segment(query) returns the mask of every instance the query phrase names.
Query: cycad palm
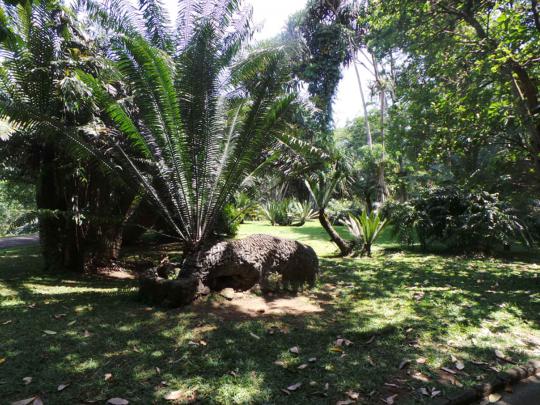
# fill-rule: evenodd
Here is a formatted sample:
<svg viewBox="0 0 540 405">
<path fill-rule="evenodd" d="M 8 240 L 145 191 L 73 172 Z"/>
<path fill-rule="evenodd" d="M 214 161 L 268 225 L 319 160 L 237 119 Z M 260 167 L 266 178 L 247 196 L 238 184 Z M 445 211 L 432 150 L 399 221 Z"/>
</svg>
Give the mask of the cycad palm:
<svg viewBox="0 0 540 405">
<path fill-rule="evenodd" d="M 285 92 L 286 73 L 280 66 L 277 53 L 264 51 L 239 57 L 249 33 L 248 20 L 239 11 L 240 1 L 230 0 L 226 2 L 191 3 L 192 18 L 188 16 L 187 2 L 183 2 L 181 24 L 175 45 L 176 53 L 172 55 L 161 47 L 153 46 L 143 34 L 138 34 L 134 29 L 138 24 L 123 21 L 113 42 L 113 55 L 117 66 L 133 95 L 133 108 L 129 108 L 109 94 L 100 79 L 81 72 L 80 77 L 91 89 L 100 107 L 106 110 L 114 124 L 129 140 L 128 147 L 120 142 L 115 144 L 115 151 L 107 156 L 137 183 L 145 188 L 151 200 L 189 249 L 197 249 L 211 233 L 216 216 L 249 173 L 261 162 L 261 151 L 278 139 L 285 123 L 282 119 L 294 101 L 294 96 Z M 119 21 L 113 16 L 106 21 Z"/>
</svg>

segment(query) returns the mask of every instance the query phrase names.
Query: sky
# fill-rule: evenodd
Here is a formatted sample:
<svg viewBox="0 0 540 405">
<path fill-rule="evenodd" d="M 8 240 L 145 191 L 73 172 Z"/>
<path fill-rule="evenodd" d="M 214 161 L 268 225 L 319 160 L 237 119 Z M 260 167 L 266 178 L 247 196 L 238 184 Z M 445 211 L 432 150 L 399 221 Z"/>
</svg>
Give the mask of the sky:
<svg viewBox="0 0 540 405">
<path fill-rule="evenodd" d="M 253 19 L 256 25 L 262 24 L 262 30 L 254 37 L 259 40 L 272 37 L 276 35 L 281 31 L 290 15 L 304 8 L 306 4 L 306 0 L 247 0 L 253 5 L 254 11 Z M 334 116 L 335 126 L 339 128 L 345 125 L 347 120 L 351 120 L 361 114 L 361 100 L 358 85 L 353 67 L 351 66 L 343 69 L 343 77 L 339 85 L 336 97 L 334 103 Z M 360 69 L 365 92 L 367 83 L 370 78 L 365 76 L 366 74 L 365 69 Z"/>
<path fill-rule="evenodd" d="M 260 30 L 255 36 L 255 40 L 261 40 L 273 37 L 281 32 L 284 27 L 289 16 L 303 9 L 306 4 L 306 0 L 245 0 L 253 5 L 253 18 L 256 26 L 260 26 Z M 334 121 L 337 128 L 344 126 L 348 120 L 351 120 L 361 114 L 361 101 L 358 86 L 353 67 L 351 66 L 343 70 L 343 77 L 339 85 L 336 97 L 334 103 Z M 164 0 L 164 2 L 171 11 L 173 16 L 176 14 L 176 2 L 179 0 Z M 364 88 L 366 91 L 366 84 L 371 78 L 366 76 L 367 72 L 363 69 L 360 69 Z"/>
</svg>

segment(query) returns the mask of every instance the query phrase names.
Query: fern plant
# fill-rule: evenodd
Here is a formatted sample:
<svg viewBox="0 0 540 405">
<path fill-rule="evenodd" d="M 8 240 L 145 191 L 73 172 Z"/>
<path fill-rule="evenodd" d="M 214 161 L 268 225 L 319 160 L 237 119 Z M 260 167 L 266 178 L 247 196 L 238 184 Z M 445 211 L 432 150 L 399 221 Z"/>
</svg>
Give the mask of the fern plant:
<svg viewBox="0 0 540 405">
<path fill-rule="evenodd" d="M 355 240 L 355 244 L 358 246 L 362 246 L 360 253 L 362 255 L 366 254 L 370 258 L 372 254 L 371 249 L 383 230 L 386 224 L 386 220 L 382 219 L 378 213 L 372 212 L 369 214 L 364 210 L 360 216 L 349 215 L 349 218 L 343 222 Z"/>
</svg>

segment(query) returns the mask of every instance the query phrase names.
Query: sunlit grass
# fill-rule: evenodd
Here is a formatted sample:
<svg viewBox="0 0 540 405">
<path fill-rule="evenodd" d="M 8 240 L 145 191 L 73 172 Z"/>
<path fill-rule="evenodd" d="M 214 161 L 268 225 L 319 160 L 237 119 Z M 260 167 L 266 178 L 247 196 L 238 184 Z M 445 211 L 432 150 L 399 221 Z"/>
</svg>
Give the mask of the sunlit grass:
<svg viewBox="0 0 540 405">
<path fill-rule="evenodd" d="M 265 403 L 284 404 L 336 403 L 349 389 L 359 392 L 367 403 L 380 403 L 380 398 L 396 390 L 384 383 L 398 385 L 399 403 L 420 403 L 425 400 L 414 390 L 420 387 L 439 387 L 446 396 L 489 375 L 510 365 L 495 360 L 494 350 L 498 349 L 518 363 L 540 356 L 540 293 L 539 260 L 530 253 L 513 259 L 474 259 L 396 250 L 397 246 L 385 233 L 372 258 L 333 258 L 336 250 L 316 221 L 301 227 L 272 227 L 266 224 L 244 224 L 240 234 L 266 233 L 300 240 L 314 247 L 321 258 L 321 276 L 316 289 L 303 293 L 320 304 L 324 312 L 295 316 L 261 316 L 255 319 L 225 320 L 211 313 L 196 313 L 191 309 L 165 311 L 136 301 L 136 283 L 128 280 L 102 280 L 87 276 L 44 274 L 36 248 L 11 249 L 0 254 L 0 357 L 5 359 L 0 365 L 0 398 L 9 402 L 39 394 L 46 404 L 71 404 L 91 400 L 103 402 L 112 397 L 124 397 L 134 404 L 166 403 L 162 397 L 172 390 L 185 390 L 186 398 L 195 392 L 202 403 L 231 404 Z M 452 355 L 465 363 L 465 374 L 458 373 L 452 382 L 442 381 L 440 367 L 453 367 Z M 339 335 L 354 343 L 337 351 L 334 343 Z M 303 386 L 289 395 L 284 394 L 281 389 L 300 382 Z M 413 362 L 400 371 L 398 366 L 406 358 Z M 300 346 L 299 356 L 288 351 L 292 346 Z M 411 377 L 418 372 L 430 381 L 422 381 Z M 58 393 L 57 386 L 66 382 L 71 386 Z M 32 383 L 24 385 L 22 377 L 32 376 Z M 267 332 L 273 325 L 278 332 L 272 335 Z M 425 364 L 416 364 L 417 358 L 426 358 Z M 105 380 L 105 373 L 112 373 L 112 378 Z"/>
</svg>

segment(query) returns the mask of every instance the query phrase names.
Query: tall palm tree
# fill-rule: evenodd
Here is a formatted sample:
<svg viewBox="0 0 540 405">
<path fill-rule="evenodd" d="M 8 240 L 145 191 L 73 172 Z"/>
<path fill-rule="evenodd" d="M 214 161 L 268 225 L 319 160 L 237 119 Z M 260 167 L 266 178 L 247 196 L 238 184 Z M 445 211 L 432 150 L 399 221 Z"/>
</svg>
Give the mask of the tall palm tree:
<svg viewBox="0 0 540 405">
<path fill-rule="evenodd" d="M 96 122 L 93 131 L 99 133 L 114 146 L 103 158 L 111 168 L 144 189 L 154 205 L 189 251 L 197 251 L 211 235 L 217 215 L 244 180 L 264 159 L 261 152 L 274 143 L 287 140 L 283 133 L 287 126 L 286 116 L 296 102 L 296 95 L 288 91 L 289 74 L 280 63 L 279 49 L 250 51 L 246 44 L 251 34 L 250 12 L 243 9 L 240 0 L 221 1 L 181 1 L 176 32 L 171 32 L 172 23 L 168 22 L 157 1 L 146 1 L 143 10 L 159 10 L 152 15 L 163 29 L 158 35 L 149 30 L 157 24 L 148 24 L 148 16 L 127 4 L 117 0 L 114 7 L 85 2 L 86 8 L 94 18 L 99 17 L 101 25 L 113 32 L 110 59 L 121 75 L 121 79 L 132 96 L 132 100 L 117 100 L 111 93 L 116 77 L 100 77 L 79 71 L 79 79 L 89 88 L 98 106 L 106 112 L 115 130 Z M 117 133 L 121 133 L 129 140 L 124 143 Z"/>
</svg>

